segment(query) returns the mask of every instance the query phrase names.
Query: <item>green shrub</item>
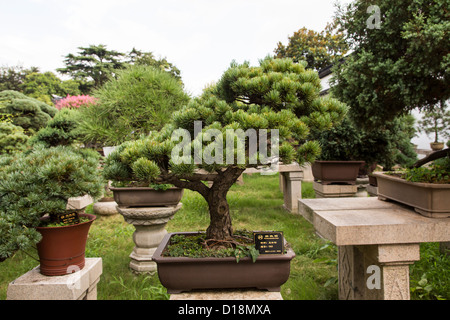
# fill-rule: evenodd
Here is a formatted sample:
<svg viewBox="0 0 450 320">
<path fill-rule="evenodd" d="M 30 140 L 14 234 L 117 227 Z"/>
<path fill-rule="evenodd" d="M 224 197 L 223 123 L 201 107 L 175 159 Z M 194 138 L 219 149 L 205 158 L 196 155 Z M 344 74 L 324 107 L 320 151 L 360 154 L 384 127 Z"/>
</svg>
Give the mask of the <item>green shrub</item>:
<svg viewBox="0 0 450 320">
<path fill-rule="evenodd" d="M 160 130 L 171 117 L 171 115 L 189 101 L 189 97 L 183 90 L 182 84 L 168 73 L 149 66 L 139 65 L 134 65 L 122 70 L 118 71 L 116 77 L 111 79 L 102 87 L 94 92 L 94 96 L 98 99 L 98 104 L 87 107 L 81 109 L 83 116 L 80 125 L 80 131 L 84 138 L 85 142 L 98 143 L 105 145 L 116 145 L 126 141 L 132 140 L 141 135 L 148 135 L 151 130 Z"/>
<path fill-rule="evenodd" d="M 22 128 L 11 123 L 5 122 L 0 122 L 0 155 L 5 154 L 10 154 L 15 152 L 24 150 L 26 148 L 26 144 L 29 138 L 24 132 L 23 128 Z"/>
<path fill-rule="evenodd" d="M 41 217 L 49 213 L 52 220 L 56 220 L 57 216 L 66 212 L 67 203 L 69 198 L 83 196 L 87 194 L 95 198 L 100 197 L 104 183 L 98 170 L 99 156 L 96 152 L 88 149 L 77 150 L 71 147 L 63 146 L 48 148 L 38 146 L 30 152 L 17 154 L 13 156 L 0 158 L 0 231 L 1 235 L 0 244 L 0 261 L 12 256 L 17 250 L 25 250 L 40 240 L 40 235 L 33 228 L 39 225 Z"/>
<path fill-rule="evenodd" d="M 14 125 L 22 127 L 26 133 L 38 131 L 41 128 L 45 127 L 50 119 L 55 116 L 57 109 L 45 103 L 33 98 L 31 98 L 19 92 L 8 90 L 0 92 L 0 115 L 10 114 L 12 122 Z"/>
<path fill-rule="evenodd" d="M 53 147 L 59 145 L 70 145 L 79 137 L 79 133 L 76 130 L 78 124 L 77 117 L 77 110 L 66 109 L 62 109 L 57 113 L 53 119 L 49 121 L 46 127 L 38 131 L 36 135 L 31 138 L 31 143 L 35 144 L 37 143 L 41 143 L 48 147 Z"/>
</svg>

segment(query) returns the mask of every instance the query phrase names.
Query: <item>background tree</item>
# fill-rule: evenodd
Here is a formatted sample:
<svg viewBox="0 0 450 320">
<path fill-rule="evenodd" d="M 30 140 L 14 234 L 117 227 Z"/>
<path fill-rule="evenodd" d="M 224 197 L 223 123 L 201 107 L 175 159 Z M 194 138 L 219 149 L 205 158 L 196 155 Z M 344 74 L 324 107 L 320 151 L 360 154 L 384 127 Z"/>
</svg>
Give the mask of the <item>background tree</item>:
<svg viewBox="0 0 450 320">
<path fill-rule="evenodd" d="M 131 65 L 126 68 L 117 72 L 116 78 L 112 78 L 102 87 L 94 91 L 94 96 L 98 99 L 98 103 L 80 109 L 81 115 L 79 130 L 85 142 L 96 143 L 103 145 L 116 145 L 128 140 L 135 139 L 142 134 L 147 135 L 153 130 L 160 130 L 172 116 L 174 112 L 178 110 L 189 101 L 189 96 L 184 92 L 181 84 L 167 72 L 144 65 Z"/>
<path fill-rule="evenodd" d="M 382 125 L 386 120 L 391 120 L 396 116 L 417 108 L 421 109 L 450 98 L 450 33 L 450 23 L 449 0 L 428 1 L 422 0 L 411 1 L 407 0 L 392 1 L 384 0 L 369 1 L 359 0 L 337 9 L 336 18 L 339 27 L 344 32 L 353 52 L 346 58 L 344 63 L 335 66 L 332 82 L 332 93 L 339 99 L 352 107 L 352 115 L 361 125 L 372 126 Z M 375 13 L 367 12 L 370 5 L 378 5 L 380 22 L 379 28 L 369 23 Z"/>
<path fill-rule="evenodd" d="M 125 65 L 122 60 L 124 54 L 114 50 L 108 50 L 105 45 L 99 44 L 101 45 L 91 45 L 88 47 L 79 47 L 79 51 L 77 55 L 69 53 L 65 58 L 64 63 L 67 67 L 57 69 L 57 71 L 70 76 L 81 83 L 80 90 L 85 94 L 89 93 L 92 88 L 100 88 L 110 77 L 115 75 L 116 71 L 123 68 Z"/>
<path fill-rule="evenodd" d="M 200 193 L 208 203 L 210 218 L 210 224 L 207 230 L 207 237 L 222 240 L 228 239 L 233 236 L 230 211 L 227 199 L 227 192 L 247 167 L 263 165 L 268 165 L 268 158 L 278 146 L 280 159 L 284 163 L 312 161 L 320 154 L 320 147 L 316 142 L 308 140 L 311 128 L 323 129 L 329 128 L 341 121 L 347 110 L 346 106 L 335 99 L 319 97 L 320 81 L 317 72 L 305 69 L 306 62 L 297 64 L 290 59 L 279 59 L 265 58 L 258 67 L 251 67 L 248 62 L 241 64 L 233 63 L 216 85 L 205 90 L 202 96 L 194 99 L 182 109 L 172 115 L 171 119 L 161 131 L 152 133 L 149 137 L 133 142 L 127 142 L 118 147 L 107 159 L 104 169 L 105 177 L 110 180 L 133 180 L 172 184 L 178 187 L 190 189 Z M 226 138 L 229 129 L 245 131 L 249 129 L 265 129 L 267 134 L 258 134 L 258 141 L 267 147 L 267 154 L 261 150 L 251 150 L 248 140 L 233 136 Z M 177 128 L 190 133 L 193 140 L 187 142 L 183 149 L 191 151 L 190 156 L 177 154 L 175 147 L 180 140 L 172 140 L 172 134 Z M 243 149 L 226 150 L 223 139 L 231 139 L 231 145 L 243 145 Z M 196 135 L 195 123 L 202 124 L 203 130 Z M 279 129 L 279 145 L 277 141 L 274 129 Z M 213 161 L 206 161 L 205 155 L 213 157 Z M 213 184 L 209 187 L 204 181 L 208 181 Z M 198 155 L 202 161 L 194 161 Z M 241 156 L 244 161 L 238 161 Z M 220 141 L 223 147 L 221 152 Z"/>
<path fill-rule="evenodd" d="M 128 55 L 128 63 L 132 64 L 152 66 L 161 70 L 167 72 L 173 76 L 181 82 L 181 72 L 176 66 L 169 62 L 168 62 L 166 58 L 156 59 L 155 58 L 152 52 L 143 52 L 134 48 Z"/>
<path fill-rule="evenodd" d="M 337 32 L 334 29 L 333 24 L 328 24 L 324 30 L 320 32 L 308 29 L 304 27 L 295 32 L 289 39 L 288 43 L 286 46 L 279 42 L 277 47 L 274 52 L 276 58 L 282 58 L 287 57 L 292 58 L 294 62 L 305 61 L 308 63 L 307 68 L 311 68 L 318 71 L 334 63 L 344 56 L 349 51 L 349 46 L 346 42 L 343 32 Z"/>
</svg>

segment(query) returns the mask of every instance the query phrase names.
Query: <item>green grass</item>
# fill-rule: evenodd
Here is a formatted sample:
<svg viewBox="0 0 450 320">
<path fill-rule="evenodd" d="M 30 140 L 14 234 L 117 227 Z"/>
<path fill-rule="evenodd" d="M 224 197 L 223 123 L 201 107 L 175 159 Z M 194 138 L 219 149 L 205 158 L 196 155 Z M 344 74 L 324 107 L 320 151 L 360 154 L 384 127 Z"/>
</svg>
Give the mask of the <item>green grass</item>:
<svg viewBox="0 0 450 320">
<path fill-rule="evenodd" d="M 285 300 L 333 300 L 338 298 L 337 280 L 337 250 L 334 245 L 316 236 L 312 225 L 298 215 L 290 214 L 282 208 L 283 196 L 279 190 L 278 176 L 262 176 L 255 174 L 244 176 L 245 184 L 233 186 L 228 195 L 229 202 L 232 213 L 233 225 L 235 229 L 274 231 L 282 231 L 297 255 L 291 264 L 291 272 L 289 280 L 282 287 L 282 295 Z M 160 283 L 158 276 L 136 275 L 129 270 L 130 254 L 134 247 L 132 236 L 135 230 L 133 226 L 126 223 L 120 214 L 107 217 L 99 216 L 92 226 L 90 231 L 86 249 L 86 257 L 101 257 L 103 261 L 103 272 L 98 287 L 98 300 L 161 300 L 170 298 L 165 289 Z M 436 297 L 449 298 L 449 258 L 439 254 L 437 244 L 426 244 L 424 248 L 425 256 L 411 268 L 412 299 L 435 299 Z M 203 231 L 208 227 L 209 219 L 206 201 L 197 193 L 186 190 L 182 200 L 183 207 L 168 224 L 166 228 L 168 232 L 189 231 Z M 6 299 L 6 291 L 9 283 L 39 264 L 23 252 L 18 252 L 15 256 L 0 264 L 0 299 Z M 302 193 L 304 198 L 311 198 L 315 197 L 312 183 L 302 183 Z M 424 276 L 429 285 L 426 290 L 421 287 L 424 283 Z M 35 252 L 28 252 L 32 255 L 37 256 Z"/>
</svg>

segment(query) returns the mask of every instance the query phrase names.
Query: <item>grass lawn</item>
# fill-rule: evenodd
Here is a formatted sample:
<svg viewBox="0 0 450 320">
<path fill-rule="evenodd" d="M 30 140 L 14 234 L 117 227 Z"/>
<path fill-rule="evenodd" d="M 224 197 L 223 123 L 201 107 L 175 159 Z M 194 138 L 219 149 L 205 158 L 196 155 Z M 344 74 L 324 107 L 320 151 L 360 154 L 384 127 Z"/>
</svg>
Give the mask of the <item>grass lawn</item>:
<svg viewBox="0 0 450 320">
<path fill-rule="evenodd" d="M 312 225 L 298 215 L 290 214 L 282 208 L 283 196 L 279 190 L 278 176 L 262 176 L 256 174 L 244 176 L 244 186 L 234 185 L 228 195 L 234 229 L 283 231 L 285 237 L 293 248 L 297 256 L 292 262 L 290 278 L 282 288 L 282 295 L 285 300 L 333 300 L 338 298 L 337 283 L 337 250 L 334 245 L 316 236 Z M 129 270 L 129 255 L 134 247 L 132 236 L 135 230 L 133 226 L 125 223 L 121 214 L 107 217 L 99 216 L 91 228 L 86 250 L 86 257 L 101 257 L 103 261 L 103 272 L 98 287 L 98 300 L 162 300 L 170 298 L 165 289 L 160 283 L 158 276 L 136 275 Z M 411 279 L 412 299 L 434 299 L 438 297 L 449 299 L 449 282 L 450 258 L 439 254 L 437 244 L 426 244 L 423 249 L 425 257 L 411 268 Z M 199 194 L 186 190 L 182 201 L 183 207 L 167 225 L 167 232 L 206 230 L 209 223 L 207 204 Z M 0 299 L 6 299 L 6 291 L 9 283 L 36 266 L 38 262 L 22 252 L 18 252 L 15 256 L 0 264 Z M 303 198 L 315 198 L 311 183 L 303 183 Z M 29 252 L 33 257 L 38 255 L 34 252 Z"/>
</svg>

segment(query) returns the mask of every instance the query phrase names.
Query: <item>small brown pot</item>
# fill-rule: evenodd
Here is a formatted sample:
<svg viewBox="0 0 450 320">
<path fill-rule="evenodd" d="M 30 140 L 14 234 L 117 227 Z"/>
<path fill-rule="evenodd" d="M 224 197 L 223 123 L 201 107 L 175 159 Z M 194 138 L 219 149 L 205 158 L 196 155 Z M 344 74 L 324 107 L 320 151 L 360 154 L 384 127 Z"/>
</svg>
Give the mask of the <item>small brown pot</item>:
<svg viewBox="0 0 450 320">
<path fill-rule="evenodd" d="M 69 274 L 84 268 L 85 264 L 85 250 L 88 233 L 91 225 L 96 218 L 96 215 L 83 214 L 79 214 L 80 217 L 89 217 L 90 221 L 74 225 L 59 227 L 37 227 L 36 230 L 41 233 L 42 239 L 37 245 L 38 252 L 40 263 L 40 271 L 43 275 L 52 276 L 59 276 Z"/>
<path fill-rule="evenodd" d="M 157 190 L 147 187 L 131 187 L 115 188 L 111 187 L 110 189 L 113 193 L 115 202 L 120 206 L 125 207 L 149 207 L 172 206 L 176 206 L 180 202 L 183 195 L 184 189 L 174 187 L 166 190 Z"/>
<path fill-rule="evenodd" d="M 320 181 L 322 184 L 326 185 L 334 183 L 347 184 L 354 185 L 358 176 L 359 170 L 365 163 L 364 161 L 315 161 L 312 165 L 312 172 L 314 177 L 316 181 Z"/>
<path fill-rule="evenodd" d="M 278 292 L 280 291 L 280 287 L 288 280 L 290 272 L 290 262 L 295 256 L 293 249 L 287 249 L 287 254 L 273 255 L 260 255 L 254 264 L 251 258 L 241 258 L 238 264 L 235 257 L 217 258 L 211 258 L 163 257 L 162 253 L 169 242 L 171 236 L 177 234 L 197 234 L 195 233 L 172 233 L 166 235 L 153 255 L 153 259 L 157 264 L 157 271 L 161 284 L 166 287 L 169 294 L 179 293 L 185 291 L 191 291 L 197 289 L 224 289 L 255 288 Z"/>
</svg>

